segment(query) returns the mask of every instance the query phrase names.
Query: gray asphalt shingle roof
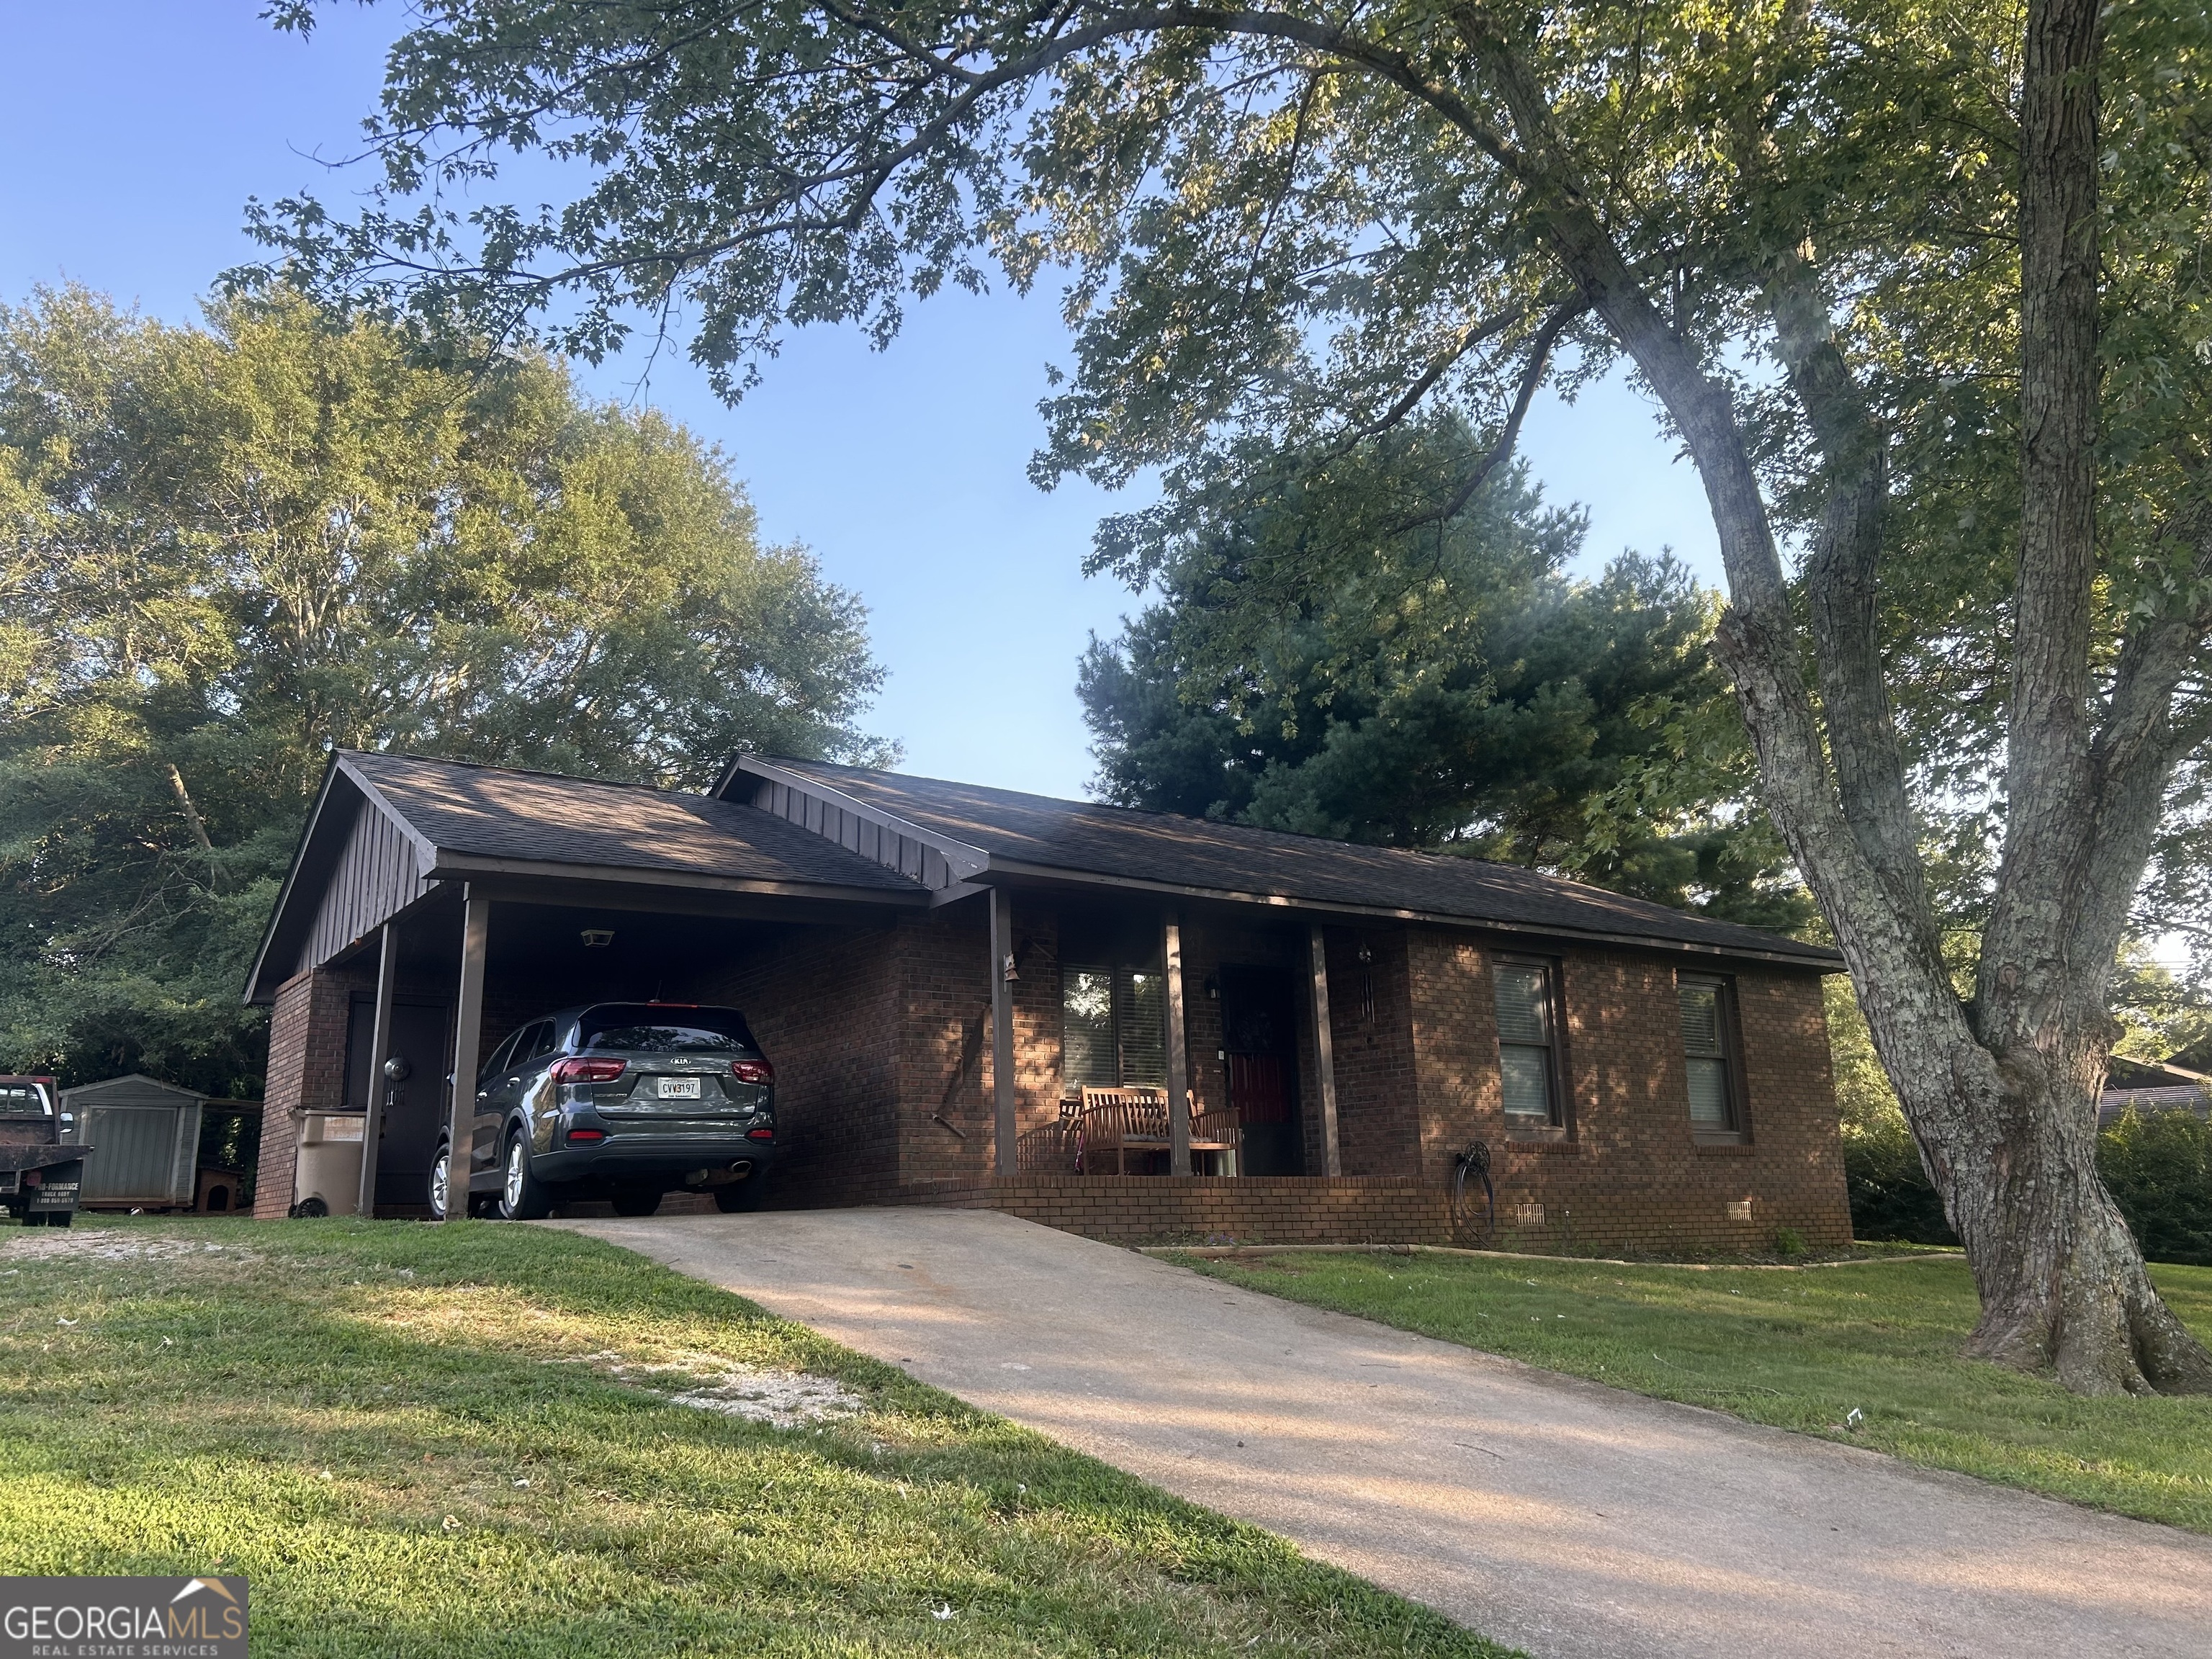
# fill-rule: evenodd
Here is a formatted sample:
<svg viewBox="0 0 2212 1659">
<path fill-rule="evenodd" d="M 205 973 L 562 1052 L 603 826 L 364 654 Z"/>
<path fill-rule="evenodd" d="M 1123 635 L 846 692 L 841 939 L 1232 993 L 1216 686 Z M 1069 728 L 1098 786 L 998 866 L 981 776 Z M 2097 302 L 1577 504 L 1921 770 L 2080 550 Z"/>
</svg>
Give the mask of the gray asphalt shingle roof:
<svg viewBox="0 0 2212 1659">
<path fill-rule="evenodd" d="M 340 758 L 369 784 L 405 823 L 439 850 L 466 856 L 658 871 L 759 881 L 915 892 L 917 883 L 770 813 L 708 796 L 413 757 L 343 751 Z"/>
<path fill-rule="evenodd" d="M 1719 951 L 1784 957 L 1827 969 L 1839 963 L 1833 951 L 1760 930 L 1699 916 L 1517 866 L 1366 845 L 823 763 L 762 757 L 768 764 L 1000 859 L 1060 871 L 1368 909 L 1399 910 L 1571 934 L 1636 938 Z"/>
</svg>

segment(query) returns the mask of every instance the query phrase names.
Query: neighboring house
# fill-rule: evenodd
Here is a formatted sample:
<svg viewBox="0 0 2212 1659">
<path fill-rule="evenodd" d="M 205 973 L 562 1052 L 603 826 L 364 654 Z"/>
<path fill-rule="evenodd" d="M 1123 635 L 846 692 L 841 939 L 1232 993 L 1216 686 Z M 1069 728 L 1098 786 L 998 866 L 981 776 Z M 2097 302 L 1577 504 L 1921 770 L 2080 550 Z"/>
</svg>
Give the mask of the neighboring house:
<svg viewBox="0 0 2212 1659">
<path fill-rule="evenodd" d="M 2117 1055 L 2109 1061 L 2106 1086 L 2099 1101 L 2098 1127 L 2107 1128 L 2131 1108 L 2146 1114 L 2184 1109 L 2202 1116 L 2212 1116 L 2212 1077 L 2171 1061 L 2151 1062 Z"/>
<path fill-rule="evenodd" d="M 1829 950 L 1512 867 L 837 766 L 740 755 L 708 796 L 422 759 L 345 752 L 334 756 L 246 993 L 274 1008 L 258 1214 L 283 1216 L 291 1200 L 301 1115 L 362 1109 L 381 1058 L 368 1052 L 381 994 L 413 1092 L 386 1102 L 377 1198 L 381 1213 L 419 1213 L 448 1084 L 531 1014 L 599 998 L 737 1004 L 778 1069 L 781 1204 L 929 1202 L 999 1207 L 1105 1238 L 1448 1241 L 1473 1236 L 1450 1204 L 1459 1153 L 1487 1146 L 1500 1242 L 1548 1249 L 1765 1248 L 1785 1225 L 1814 1243 L 1850 1236 L 1820 981 L 1841 965 Z M 1244 1142 L 1236 1173 L 1166 1172 L 1078 1175 L 1060 1125 L 1085 1086 L 1159 1086 L 1176 1118 L 1234 1109 Z M 474 1000 L 482 1016 L 457 1033 L 454 1011 Z"/>
</svg>

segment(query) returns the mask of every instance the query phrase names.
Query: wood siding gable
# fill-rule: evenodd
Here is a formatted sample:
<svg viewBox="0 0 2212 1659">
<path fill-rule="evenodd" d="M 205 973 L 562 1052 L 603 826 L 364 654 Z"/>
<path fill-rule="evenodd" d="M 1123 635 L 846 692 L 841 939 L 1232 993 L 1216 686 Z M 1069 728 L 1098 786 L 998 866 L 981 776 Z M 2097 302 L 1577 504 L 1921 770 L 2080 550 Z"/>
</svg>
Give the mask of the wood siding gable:
<svg viewBox="0 0 2212 1659">
<path fill-rule="evenodd" d="M 914 825 L 905 825 L 889 815 L 867 811 L 827 792 L 818 793 L 777 777 L 753 776 L 741 781 L 752 786 L 749 794 L 740 788 L 730 790 L 727 798 L 744 799 L 757 809 L 781 817 L 936 891 L 957 887 L 983 867 L 982 856 L 971 848 L 946 847 Z"/>
<path fill-rule="evenodd" d="M 366 939 L 384 922 L 424 896 L 431 884 L 412 839 L 375 802 L 365 800 L 356 812 L 322 893 L 294 973 L 322 965 Z"/>
</svg>

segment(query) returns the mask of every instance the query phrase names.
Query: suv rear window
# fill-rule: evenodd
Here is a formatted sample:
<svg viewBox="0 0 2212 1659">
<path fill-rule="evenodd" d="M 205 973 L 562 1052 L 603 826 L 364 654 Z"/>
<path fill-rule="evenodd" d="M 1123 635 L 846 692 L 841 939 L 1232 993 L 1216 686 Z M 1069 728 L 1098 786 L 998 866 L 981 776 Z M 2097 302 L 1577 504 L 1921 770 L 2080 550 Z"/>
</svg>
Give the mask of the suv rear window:
<svg viewBox="0 0 2212 1659">
<path fill-rule="evenodd" d="M 585 1011 L 579 1019 L 579 1050 L 665 1052 L 692 1050 L 753 1049 L 754 1043 L 742 1013 L 734 1009 L 656 1005 L 605 1005 Z"/>
</svg>

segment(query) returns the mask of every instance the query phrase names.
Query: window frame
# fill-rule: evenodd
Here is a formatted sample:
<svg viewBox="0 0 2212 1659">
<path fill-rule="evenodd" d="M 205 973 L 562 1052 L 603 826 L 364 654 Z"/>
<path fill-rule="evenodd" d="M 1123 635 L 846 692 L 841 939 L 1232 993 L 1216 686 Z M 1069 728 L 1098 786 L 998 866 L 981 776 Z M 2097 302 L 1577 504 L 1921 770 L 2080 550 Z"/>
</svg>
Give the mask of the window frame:
<svg viewBox="0 0 2212 1659">
<path fill-rule="evenodd" d="M 1675 976 L 1676 997 L 1674 1006 L 1676 1046 L 1683 1059 L 1684 1121 L 1689 1125 L 1693 1142 L 1701 1146 L 1729 1146 L 1749 1144 L 1751 1130 L 1738 1020 L 1736 987 L 1733 975 L 1677 969 Z M 1680 993 L 1686 987 L 1711 987 L 1716 993 L 1716 1018 L 1721 1053 L 1717 1056 L 1691 1055 L 1680 1026 Z M 1691 1059 L 1718 1059 L 1723 1066 L 1723 1098 L 1729 1118 L 1724 1127 L 1702 1124 L 1690 1115 L 1688 1068 Z"/>
<path fill-rule="evenodd" d="M 1500 1085 L 1500 1109 L 1508 1139 L 1533 1142 L 1563 1141 L 1571 1139 L 1574 1121 L 1565 1051 L 1565 1017 L 1563 964 L 1559 958 L 1519 952 L 1496 952 L 1491 960 L 1493 979 L 1491 1010 Z M 1547 1024 L 1546 1073 L 1550 1115 L 1547 1121 L 1504 1111 L 1503 1091 L 1504 1039 L 1497 1018 L 1497 975 L 1508 968 L 1534 969 L 1541 975 L 1544 1012 Z M 1516 1048 L 1535 1046 L 1516 1042 Z"/>
<path fill-rule="evenodd" d="M 1110 961 L 1064 961 L 1060 963 L 1059 1006 L 1060 1019 L 1060 1079 L 1063 1100 L 1079 1099 L 1083 1087 L 1133 1088 L 1164 1088 L 1166 1080 L 1166 1022 L 1168 1016 L 1164 970 L 1151 964 Z M 1103 975 L 1108 982 L 1107 1045 L 1113 1057 L 1114 1082 L 1084 1084 L 1071 1077 L 1068 1057 L 1067 979 L 1071 974 Z M 1129 1014 L 1137 976 L 1147 976 L 1163 981 L 1160 988 L 1162 1026 L 1161 1077 L 1157 1082 L 1130 1082 Z"/>
</svg>

